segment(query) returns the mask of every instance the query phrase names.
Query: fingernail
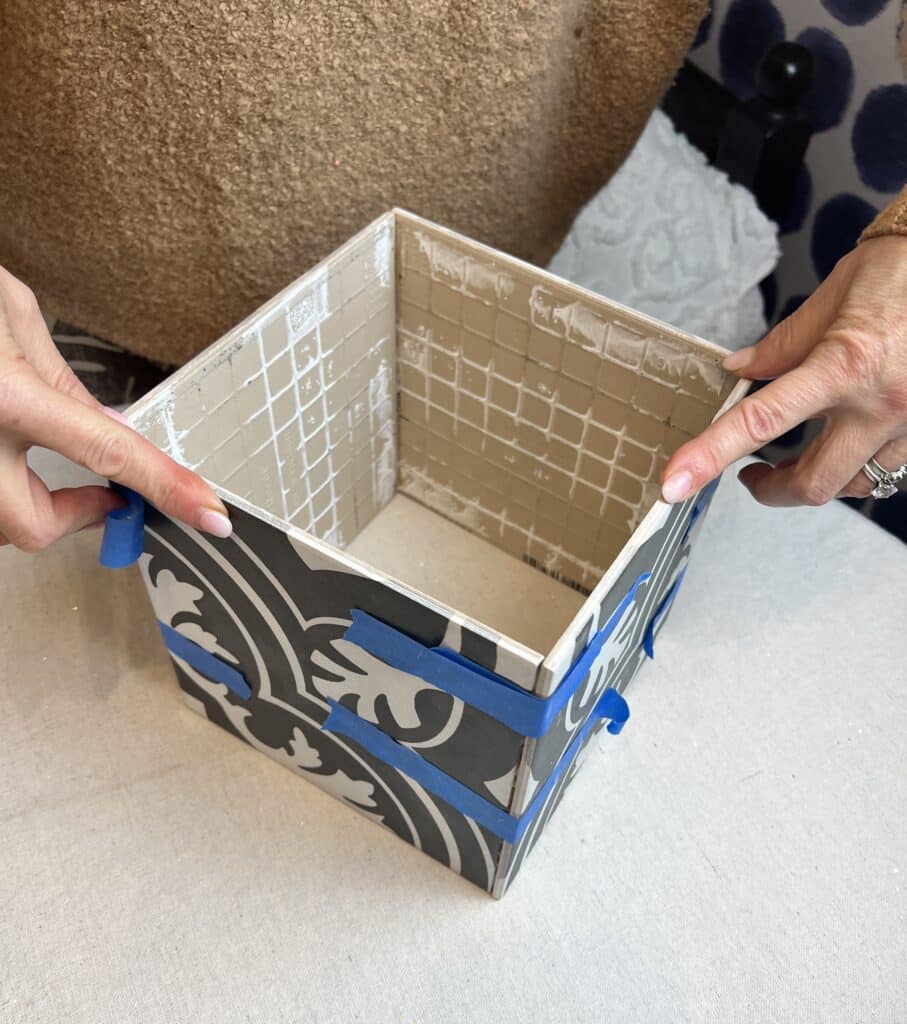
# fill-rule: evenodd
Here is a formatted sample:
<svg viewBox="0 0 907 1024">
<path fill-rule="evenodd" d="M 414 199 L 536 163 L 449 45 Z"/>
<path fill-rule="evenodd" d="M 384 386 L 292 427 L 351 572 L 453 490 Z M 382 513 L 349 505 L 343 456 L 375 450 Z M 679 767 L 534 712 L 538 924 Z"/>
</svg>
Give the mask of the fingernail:
<svg viewBox="0 0 907 1024">
<path fill-rule="evenodd" d="M 225 514 L 209 509 L 205 509 L 201 514 L 199 518 L 199 529 L 216 537 L 224 539 L 229 537 L 232 532 L 232 525 L 229 517 Z"/>
<path fill-rule="evenodd" d="M 110 407 L 104 407 L 103 412 L 109 417 L 125 426 L 132 428 L 130 421 L 120 412 L 114 408 Z"/>
<path fill-rule="evenodd" d="M 724 359 L 722 365 L 724 369 L 733 372 L 743 368 L 751 362 L 755 355 L 755 346 L 749 346 L 732 353 Z"/>
<path fill-rule="evenodd" d="M 687 471 L 681 471 L 670 476 L 666 479 L 662 487 L 662 494 L 665 501 L 670 504 L 678 503 L 688 496 L 691 490 L 693 482 L 693 478 L 691 473 Z"/>
</svg>

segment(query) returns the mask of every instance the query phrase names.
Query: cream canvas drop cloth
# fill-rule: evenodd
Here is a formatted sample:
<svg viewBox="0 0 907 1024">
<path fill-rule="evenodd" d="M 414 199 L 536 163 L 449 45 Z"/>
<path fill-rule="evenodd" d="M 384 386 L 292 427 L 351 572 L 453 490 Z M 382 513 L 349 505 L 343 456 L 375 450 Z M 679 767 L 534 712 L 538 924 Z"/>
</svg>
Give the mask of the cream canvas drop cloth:
<svg viewBox="0 0 907 1024">
<path fill-rule="evenodd" d="M 907 551 L 898 541 L 839 504 L 816 510 L 761 509 L 730 477 L 720 487 L 671 621 L 628 696 L 632 717 L 619 738 L 603 733 L 506 901 L 499 903 L 184 708 L 137 572 L 110 573 L 97 565 L 98 533 L 84 533 L 39 556 L 0 551 L 0 853 L 0 1020 L 3 1024 L 241 1022 L 496 1024 L 532 1020 L 569 1024 L 735 1021 L 900 1024 L 907 1018 L 907 824 L 907 682 L 899 649 L 907 600 Z"/>
</svg>

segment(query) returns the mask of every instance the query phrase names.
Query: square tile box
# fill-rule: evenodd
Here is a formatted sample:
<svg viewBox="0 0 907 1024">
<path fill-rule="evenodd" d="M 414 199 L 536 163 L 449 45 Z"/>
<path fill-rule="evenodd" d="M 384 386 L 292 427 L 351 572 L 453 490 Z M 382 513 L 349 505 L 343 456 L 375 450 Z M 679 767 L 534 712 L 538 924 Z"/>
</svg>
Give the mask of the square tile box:
<svg viewBox="0 0 907 1024">
<path fill-rule="evenodd" d="M 710 491 L 671 508 L 658 500 L 658 475 L 670 454 L 746 391 L 719 366 L 724 351 L 406 212 L 392 211 L 377 220 L 133 406 L 128 414 L 137 431 L 211 482 L 230 509 L 235 534 L 227 541 L 212 540 L 146 507 L 139 564 L 188 705 L 492 893 L 502 896 L 558 803 L 590 739 L 603 727 L 618 733 L 628 714 L 623 692 L 652 647 L 679 585 Z"/>
</svg>

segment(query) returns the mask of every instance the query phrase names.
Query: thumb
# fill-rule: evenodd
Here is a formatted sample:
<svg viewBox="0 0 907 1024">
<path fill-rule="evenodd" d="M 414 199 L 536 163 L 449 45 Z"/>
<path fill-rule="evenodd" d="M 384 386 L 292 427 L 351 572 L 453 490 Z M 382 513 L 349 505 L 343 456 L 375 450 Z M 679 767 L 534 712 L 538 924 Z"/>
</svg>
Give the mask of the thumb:
<svg viewBox="0 0 907 1024">
<path fill-rule="evenodd" d="M 732 353 L 723 362 L 723 368 L 751 380 L 768 380 L 776 378 L 800 365 L 818 343 L 831 324 L 837 312 L 837 303 L 831 289 L 822 286 L 808 298 L 790 315 L 781 321 L 756 344 Z"/>
</svg>

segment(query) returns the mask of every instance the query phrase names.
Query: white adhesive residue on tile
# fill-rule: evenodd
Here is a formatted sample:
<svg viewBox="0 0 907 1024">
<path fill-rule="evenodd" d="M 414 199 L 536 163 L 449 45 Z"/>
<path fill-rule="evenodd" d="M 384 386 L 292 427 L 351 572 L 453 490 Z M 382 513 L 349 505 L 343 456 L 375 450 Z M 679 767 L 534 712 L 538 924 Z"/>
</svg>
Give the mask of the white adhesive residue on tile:
<svg viewBox="0 0 907 1024">
<path fill-rule="evenodd" d="M 607 326 L 605 322 L 586 306 L 580 303 L 574 303 L 570 318 L 568 335 L 571 341 L 588 351 L 601 355 L 604 349 Z"/>
<path fill-rule="evenodd" d="M 393 497 L 396 484 L 396 433 L 394 427 L 393 367 L 387 356 L 380 359 L 377 370 L 369 382 L 369 410 L 372 438 L 373 487 L 378 506 L 383 508 Z M 392 351 L 390 338 L 385 338 L 372 348 L 369 357 L 383 350 Z"/>
<path fill-rule="evenodd" d="M 420 250 L 429 262 L 431 276 L 453 287 L 457 291 L 488 302 L 492 294 L 495 301 L 513 294 L 515 286 L 513 278 L 506 272 L 474 256 L 467 256 L 442 241 L 417 230 L 412 233 L 418 241 Z"/>
<path fill-rule="evenodd" d="M 287 318 L 291 342 L 295 342 L 305 335 L 314 330 L 331 314 L 328 296 L 328 266 L 323 266 L 313 273 L 312 277 L 297 294 L 291 297 L 287 302 L 288 312 Z"/>
<path fill-rule="evenodd" d="M 398 328 L 399 346 L 399 356 L 402 362 L 409 364 L 423 371 L 427 371 L 427 349 L 426 344 L 427 340 L 424 335 L 415 335 L 402 328 Z"/>
<path fill-rule="evenodd" d="M 274 516 L 342 546 L 393 495 L 396 467 L 394 356 L 394 269 L 393 222 L 387 218 L 296 283 L 215 348 L 202 367 L 190 367 L 137 416 L 136 426 L 150 435 L 176 459 Z M 368 363 L 360 393 L 347 395 L 344 381 L 361 358 Z M 368 334 L 378 338 L 362 355 L 360 346 L 345 348 L 357 331 L 368 323 Z M 357 311 L 337 336 L 340 312 L 348 305 Z M 342 290 L 332 293 L 340 275 L 345 275 Z M 343 473 L 349 458 L 357 472 Z M 335 329 L 328 344 L 327 324 Z M 355 437 L 355 449 L 346 442 Z"/>
<path fill-rule="evenodd" d="M 713 363 L 701 358 L 689 357 L 687 363 L 689 373 L 697 375 L 713 394 L 719 395 L 726 382 L 727 375 L 721 366 L 717 361 Z"/>
<path fill-rule="evenodd" d="M 270 427 L 271 438 L 270 445 L 273 449 L 274 463 L 279 478 L 280 459 L 277 444 L 277 434 L 274 416 L 273 399 L 267 377 L 267 373 L 263 374 L 267 397 L 266 409 Z M 282 481 L 277 480 L 280 500 L 279 508 L 270 507 L 269 510 L 281 515 L 284 520 L 290 520 L 290 510 L 287 500 L 287 493 L 283 486 Z M 265 355 L 261 329 L 256 332 L 262 366 L 265 366 L 267 361 Z M 266 487 L 270 493 L 274 482 L 270 478 L 271 474 L 267 473 L 260 483 Z M 269 507 L 273 504 L 269 502 Z"/>
<path fill-rule="evenodd" d="M 609 326 L 606 342 L 606 353 L 613 360 L 634 369 L 640 366 L 645 354 L 646 344 L 648 339 L 636 331 L 616 321 Z"/>
<path fill-rule="evenodd" d="M 434 239 L 419 231 L 413 232 L 418 241 L 421 251 L 428 260 L 432 277 L 450 283 L 459 284 L 462 288 L 465 278 L 465 258 L 462 253 L 447 245 L 439 239 Z"/>
<path fill-rule="evenodd" d="M 165 429 L 170 457 L 176 461 L 185 464 L 181 443 L 181 436 L 183 432 L 177 433 L 173 421 L 173 414 L 176 396 L 169 392 L 162 406 L 161 413 L 161 421 Z"/>
<path fill-rule="evenodd" d="M 477 505 L 463 500 L 447 489 L 440 486 L 424 474 L 403 461 L 399 467 L 400 477 L 400 489 L 410 497 L 435 511 L 439 514 L 478 535 L 483 536 L 484 532 Z"/>
<path fill-rule="evenodd" d="M 644 355 L 644 370 L 655 370 L 660 379 L 669 379 L 678 386 L 682 383 L 688 359 L 688 353 L 659 339 L 650 338 L 646 347 Z"/>
<path fill-rule="evenodd" d="M 575 303 L 558 305 L 548 289 L 541 285 L 534 285 L 531 291 L 529 305 L 531 323 L 543 331 L 562 337 L 566 335 L 571 316 Z"/>
<path fill-rule="evenodd" d="M 375 233 L 373 251 L 374 271 L 381 287 L 389 287 L 391 282 L 392 260 L 391 224 L 387 223 L 380 226 Z"/>
<path fill-rule="evenodd" d="M 490 293 L 498 298 L 506 297 L 513 293 L 514 287 L 513 279 L 508 275 L 492 266 L 472 258 L 468 258 L 466 270 L 465 290 L 470 294 L 481 299 Z"/>
<path fill-rule="evenodd" d="M 392 398 L 391 393 L 392 375 L 390 363 L 386 358 L 382 358 L 375 373 L 369 382 L 369 405 L 371 413 L 386 412 L 392 408 Z M 383 339 L 370 351 L 369 357 L 380 351 L 382 347 L 387 347 L 390 339 Z"/>
</svg>

